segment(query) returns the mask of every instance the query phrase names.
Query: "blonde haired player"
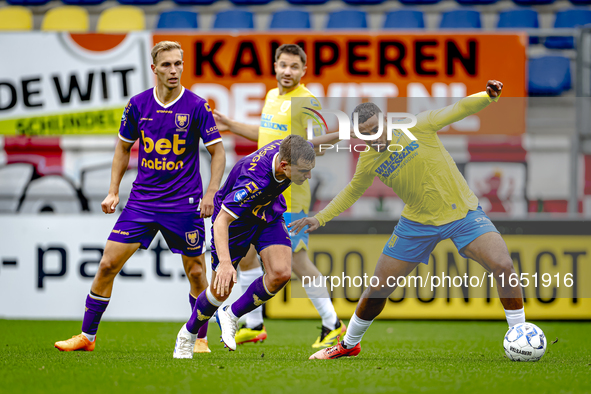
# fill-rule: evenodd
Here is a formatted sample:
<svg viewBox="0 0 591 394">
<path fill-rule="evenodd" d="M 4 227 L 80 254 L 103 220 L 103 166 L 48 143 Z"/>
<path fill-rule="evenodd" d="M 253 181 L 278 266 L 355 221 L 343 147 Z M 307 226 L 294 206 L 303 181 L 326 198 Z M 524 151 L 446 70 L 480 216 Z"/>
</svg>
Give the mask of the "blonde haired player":
<svg viewBox="0 0 591 394">
<path fill-rule="evenodd" d="M 114 279 L 127 261 L 139 248 L 147 249 L 157 233 L 161 232 L 171 251 L 180 255 L 191 287 L 189 297 L 192 308 L 197 297 L 207 286 L 204 252 L 205 229 L 203 219 L 212 216 L 214 209 L 213 198 L 219 188 L 225 165 L 225 151 L 208 102 L 182 86 L 183 52 L 178 42 L 163 41 L 156 44 L 151 51 L 153 62 L 151 68 L 157 79 L 156 86 L 132 97 L 124 110 L 113 160 L 109 192 L 101 205 L 104 213 L 113 214 L 119 202 L 119 188 L 122 178 L 128 167 L 130 151 L 136 140 L 140 140 L 138 171 L 129 199 L 106 243 L 104 252 L 87 298 L 81 333 L 67 340 L 56 342 L 54 346 L 61 351 L 94 350 L 99 323 L 110 301 Z M 201 139 L 211 156 L 211 177 L 207 191 L 203 194 L 199 163 L 199 145 Z M 207 325 L 201 329 L 194 351 L 199 352 L 210 352 L 206 339 Z"/>
<path fill-rule="evenodd" d="M 306 55 L 302 48 L 294 44 L 283 44 L 276 51 L 274 64 L 278 86 L 268 92 L 262 112 L 260 125 L 250 125 L 237 122 L 214 110 L 214 116 L 221 131 L 227 130 L 253 141 L 257 141 L 260 148 L 277 139 L 282 139 L 291 134 L 296 134 L 306 138 L 307 119 L 300 108 L 293 108 L 291 99 L 295 97 L 310 97 L 310 107 L 321 109 L 320 104 L 308 89 L 300 81 L 306 71 Z M 345 332 L 346 327 L 338 318 L 326 288 L 304 286 L 306 292 L 322 319 L 321 333 L 312 346 L 317 349 L 334 345 Z M 307 181 L 302 185 L 293 184 L 284 194 L 287 205 L 287 211 L 284 215 L 287 223 L 307 216 L 311 199 L 310 187 Z M 304 276 L 315 278 L 322 275 L 310 260 L 307 253 L 308 245 L 308 234 L 292 234 L 292 271 L 300 278 Z M 262 341 L 268 337 L 263 323 L 262 309 L 260 308 L 246 315 L 246 325 L 236 333 L 236 344 Z M 240 279 L 242 290 L 246 291 L 252 282 L 263 274 L 255 252 L 253 247 L 242 260 L 239 265 L 241 270 Z"/>
<path fill-rule="evenodd" d="M 289 225 L 296 233 L 309 225 L 307 232 L 313 231 L 346 210 L 360 198 L 376 177 L 395 192 L 406 204 L 401 218 L 377 263 L 374 275 L 379 278 L 379 283 L 368 287 L 364 292 L 350 321 L 344 340 L 329 348 L 321 350 L 312 355 L 309 359 L 331 359 L 359 355 L 362 338 L 374 319 L 381 313 L 390 294 L 395 290 L 396 286 L 390 286 L 388 278 L 405 277 L 421 263 L 427 264 L 432 250 L 440 240 L 451 238 L 462 256 L 475 260 L 498 279 L 503 276 L 508 277 L 515 273 L 513 262 L 502 238 L 493 224 L 480 207 L 477 199 L 438 137 L 437 132 L 446 126 L 478 112 L 500 97 L 502 82 L 488 81 L 485 91 L 462 99 L 453 105 L 417 115 L 417 125 L 409 130 L 418 140 L 414 141 L 402 132 L 397 132 L 389 142 L 385 133 L 376 139 L 365 142 L 372 148 L 360 154 L 354 178 L 324 209 L 313 217 L 300 219 Z M 507 282 L 497 280 L 498 293 L 504 308 L 509 326 L 525 322 L 521 285 L 510 287 Z M 362 134 L 375 135 L 378 131 L 380 109 L 374 103 L 362 103 L 355 110 L 359 117 L 359 130 Z M 404 145 L 402 152 L 397 147 L 391 150 L 385 149 L 392 144 Z"/>
</svg>

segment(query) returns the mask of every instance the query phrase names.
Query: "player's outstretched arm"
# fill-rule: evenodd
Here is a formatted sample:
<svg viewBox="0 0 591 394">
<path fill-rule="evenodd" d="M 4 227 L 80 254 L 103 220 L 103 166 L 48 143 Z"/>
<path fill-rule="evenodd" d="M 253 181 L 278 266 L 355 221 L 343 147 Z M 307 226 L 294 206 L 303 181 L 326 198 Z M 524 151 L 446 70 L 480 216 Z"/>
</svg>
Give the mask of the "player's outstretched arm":
<svg viewBox="0 0 591 394">
<path fill-rule="evenodd" d="M 110 214 L 115 212 L 116 207 L 119 202 L 119 189 L 122 178 L 126 171 L 129 164 L 130 154 L 131 149 L 134 143 L 130 143 L 119 139 L 116 146 L 111 171 L 111 180 L 108 194 L 101 204 L 101 207 L 104 213 Z"/>
<path fill-rule="evenodd" d="M 486 91 L 481 92 L 471 95 L 460 100 L 454 104 L 437 110 L 427 111 L 417 115 L 418 122 L 416 127 L 423 130 L 436 132 L 446 126 L 461 120 L 482 110 L 488 106 L 491 102 L 499 100 L 503 86 L 502 82 L 494 80 L 487 81 Z"/>
<path fill-rule="evenodd" d="M 219 189 L 225 166 L 225 150 L 223 144 L 220 142 L 206 147 L 211 156 L 211 173 L 210 182 L 206 192 L 201 202 L 201 209 L 200 218 L 206 218 L 213 216 L 214 206 L 214 202 L 213 202 L 215 194 Z"/>
<path fill-rule="evenodd" d="M 246 138 L 252 141 L 256 142 L 258 141 L 259 127 L 258 125 L 251 125 L 244 123 L 236 121 L 230 118 L 216 110 L 213 110 L 213 115 L 217 125 L 219 131 L 228 131 Z"/>
<path fill-rule="evenodd" d="M 230 292 L 230 282 L 237 283 L 237 274 L 232 264 L 229 248 L 229 224 L 236 219 L 222 209 L 216 218 L 213 227 L 214 242 L 217 255 L 219 260 L 219 264 L 216 273 L 213 287 L 217 292 L 222 297 Z"/>
</svg>

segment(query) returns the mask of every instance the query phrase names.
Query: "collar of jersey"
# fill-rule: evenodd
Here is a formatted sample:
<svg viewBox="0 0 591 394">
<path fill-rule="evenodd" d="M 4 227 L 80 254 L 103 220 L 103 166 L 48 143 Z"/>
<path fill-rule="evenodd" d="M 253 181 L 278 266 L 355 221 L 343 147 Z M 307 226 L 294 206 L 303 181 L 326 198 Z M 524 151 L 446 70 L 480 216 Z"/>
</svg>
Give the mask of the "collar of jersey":
<svg viewBox="0 0 591 394">
<path fill-rule="evenodd" d="M 164 104 L 158 99 L 156 91 L 156 85 L 153 89 L 153 93 L 155 101 L 162 107 L 165 108 L 167 108 L 175 104 L 183 95 L 185 91 L 185 88 L 182 86 L 181 92 L 177 98 L 171 102 L 167 104 Z"/>
<path fill-rule="evenodd" d="M 300 85 L 296 88 L 288 93 L 287 93 L 283 95 L 277 95 L 280 97 L 290 97 L 290 98 L 300 91 L 301 89 L 305 87 L 304 84 L 300 83 Z"/>
<path fill-rule="evenodd" d="M 279 152 L 278 152 L 273 156 L 272 163 L 272 171 L 273 177 L 277 183 L 281 183 L 285 181 L 285 179 L 280 181 L 280 180 L 277 179 L 275 175 L 275 160 Z"/>
</svg>

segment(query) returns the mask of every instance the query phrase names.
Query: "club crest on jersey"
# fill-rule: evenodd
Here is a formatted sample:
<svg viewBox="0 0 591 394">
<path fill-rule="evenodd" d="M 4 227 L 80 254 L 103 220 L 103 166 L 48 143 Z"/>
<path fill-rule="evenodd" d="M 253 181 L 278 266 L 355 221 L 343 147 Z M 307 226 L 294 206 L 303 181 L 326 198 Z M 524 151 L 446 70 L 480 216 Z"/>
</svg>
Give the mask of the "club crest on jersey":
<svg viewBox="0 0 591 394">
<path fill-rule="evenodd" d="M 188 126 L 190 117 L 189 118 L 189 114 L 177 114 L 179 113 L 175 114 L 175 123 L 178 128 L 182 130 L 186 130 Z M 177 131 L 181 131 L 179 130 L 177 129 Z"/>
<path fill-rule="evenodd" d="M 291 102 L 290 100 L 287 100 L 283 102 L 280 108 L 280 110 L 283 114 L 284 113 L 290 108 Z"/>
<path fill-rule="evenodd" d="M 199 236 L 198 231 L 193 231 L 191 232 L 186 232 L 185 234 L 187 243 L 192 246 L 198 245 L 197 244 L 199 240 Z"/>
</svg>

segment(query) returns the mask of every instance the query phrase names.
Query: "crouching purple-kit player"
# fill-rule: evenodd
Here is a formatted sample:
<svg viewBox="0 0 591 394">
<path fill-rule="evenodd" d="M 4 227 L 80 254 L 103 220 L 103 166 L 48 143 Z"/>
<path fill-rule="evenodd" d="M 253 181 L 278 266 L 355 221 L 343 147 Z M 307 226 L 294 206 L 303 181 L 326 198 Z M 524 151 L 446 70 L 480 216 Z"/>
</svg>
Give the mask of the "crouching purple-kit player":
<svg viewBox="0 0 591 394">
<path fill-rule="evenodd" d="M 55 343 L 55 347 L 62 351 L 82 350 L 93 351 L 96 342 L 95 338 L 100 320 L 110 300 L 114 279 L 125 263 L 138 248 L 147 249 L 155 236 L 160 231 L 172 252 L 181 254 L 184 267 L 191 286 L 190 302 L 193 307 L 197 296 L 207 287 L 204 253 L 204 217 L 212 216 L 214 194 L 219 188 L 225 164 L 225 153 L 211 109 L 206 101 L 183 87 L 179 82 L 183 70 L 182 49 L 177 42 L 162 41 L 152 49 L 153 64 L 152 69 L 157 78 L 157 86 L 131 98 L 124 112 L 112 166 L 109 194 L 102 203 L 104 213 L 114 213 L 119 201 L 119 188 L 121 180 L 128 166 L 131 148 L 136 140 L 140 140 L 137 178 L 134 182 L 129 200 L 113 229 L 109 237 L 89 294 L 87 298 L 81 333 L 70 339 Z M 201 139 L 211 155 L 211 179 L 207 192 L 203 195 L 199 164 L 199 143 Z M 197 351 L 210 352 L 206 342 L 203 338 Z M 204 337 L 207 327 L 203 327 L 200 337 Z"/>
<path fill-rule="evenodd" d="M 273 297 L 291 278 L 291 240 L 283 218 L 286 205 L 282 192 L 289 187 L 291 182 L 299 185 L 311 177 L 311 171 L 315 165 L 315 153 L 311 143 L 296 135 L 289 135 L 286 139 L 274 141 L 242 159 L 234 166 L 222 188 L 216 194 L 214 200 L 212 258 L 213 277 L 211 285 L 199 295 L 190 319 L 180 330 L 175 345 L 174 358 L 192 358 L 194 344 L 200 327 L 208 321 L 228 297 L 237 280 L 236 267 L 249 250 L 250 244 L 254 245 L 262 260 L 266 273 L 254 281 L 243 295 L 231 305 L 218 312 L 218 319 L 222 332 L 222 340 L 231 351 L 236 349 L 235 335 L 239 317 L 253 310 Z"/>
</svg>

